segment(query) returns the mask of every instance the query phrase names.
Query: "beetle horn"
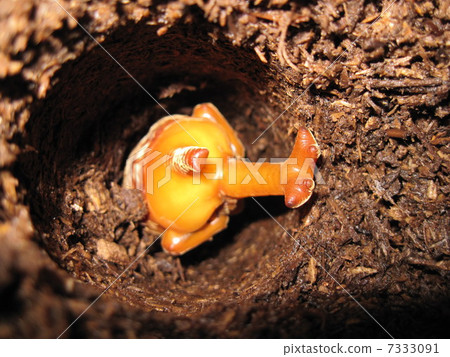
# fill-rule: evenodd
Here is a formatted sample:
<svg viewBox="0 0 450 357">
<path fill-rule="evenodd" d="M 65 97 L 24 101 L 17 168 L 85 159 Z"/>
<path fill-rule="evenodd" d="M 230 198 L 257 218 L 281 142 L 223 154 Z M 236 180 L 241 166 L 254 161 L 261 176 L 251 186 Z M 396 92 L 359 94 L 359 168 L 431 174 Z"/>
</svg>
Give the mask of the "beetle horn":
<svg viewBox="0 0 450 357">
<path fill-rule="evenodd" d="M 172 164 L 175 170 L 183 174 L 187 174 L 191 172 L 200 172 L 202 163 L 201 159 L 207 158 L 209 154 L 209 150 L 204 147 L 188 146 L 175 149 L 172 154 Z"/>
</svg>

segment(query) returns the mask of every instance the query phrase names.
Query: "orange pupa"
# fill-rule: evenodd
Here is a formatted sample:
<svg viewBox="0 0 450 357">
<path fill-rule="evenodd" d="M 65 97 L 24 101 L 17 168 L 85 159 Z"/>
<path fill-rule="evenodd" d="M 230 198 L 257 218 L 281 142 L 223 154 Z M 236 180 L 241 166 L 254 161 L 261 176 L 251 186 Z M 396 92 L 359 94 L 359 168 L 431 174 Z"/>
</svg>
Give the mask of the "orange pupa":
<svg viewBox="0 0 450 357">
<path fill-rule="evenodd" d="M 124 175 L 124 187 L 142 189 L 149 211 L 149 221 L 162 236 L 162 247 L 168 254 L 181 255 L 203 243 L 227 227 L 229 216 L 241 198 L 255 196 L 284 195 L 286 207 L 296 208 L 304 204 L 311 196 L 315 185 L 313 180 L 315 164 L 320 154 L 317 143 L 310 131 L 303 127 L 299 128 L 293 149 L 289 158 L 281 162 L 263 161 L 252 163 L 243 158 L 245 154 L 244 147 L 234 130 L 215 106 L 210 103 L 196 105 L 191 116 L 177 115 L 162 118 L 152 126 L 147 134 L 132 151 L 126 163 Z"/>
</svg>

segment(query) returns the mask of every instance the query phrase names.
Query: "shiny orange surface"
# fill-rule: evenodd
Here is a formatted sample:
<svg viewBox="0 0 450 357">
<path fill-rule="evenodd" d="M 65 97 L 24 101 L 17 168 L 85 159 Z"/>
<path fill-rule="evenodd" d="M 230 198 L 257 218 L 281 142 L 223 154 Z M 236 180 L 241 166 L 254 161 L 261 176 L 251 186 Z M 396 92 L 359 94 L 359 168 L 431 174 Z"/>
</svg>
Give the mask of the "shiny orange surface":
<svg viewBox="0 0 450 357">
<path fill-rule="evenodd" d="M 171 254 L 182 254 L 209 239 L 227 226 L 229 212 L 223 209 L 224 202 L 231 198 L 241 198 L 251 196 L 284 195 L 287 207 L 296 208 L 308 200 L 314 187 L 313 176 L 314 165 L 319 155 L 319 149 L 312 134 L 306 128 L 300 128 L 290 159 L 280 163 L 251 163 L 242 158 L 244 154 L 244 148 L 235 132 L 213 104 L 205 103 L 195 107 L 192 116 L 177 115 L 164 118 L 153 125 L 149 132 L 141 141 L 131 154 L 125 170 L 125 183 L 133 187 L 143 189 L 150 214 L 149 219 L 161 226 L 164 231 L 162 242 L 163 249 Z"/>
</svg>

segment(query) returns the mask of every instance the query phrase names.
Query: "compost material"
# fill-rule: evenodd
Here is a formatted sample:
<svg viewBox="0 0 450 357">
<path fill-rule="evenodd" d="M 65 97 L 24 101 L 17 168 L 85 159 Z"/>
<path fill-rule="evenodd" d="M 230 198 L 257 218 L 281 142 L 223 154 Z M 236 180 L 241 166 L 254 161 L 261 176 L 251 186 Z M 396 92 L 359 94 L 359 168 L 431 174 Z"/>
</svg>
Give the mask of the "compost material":
<svg viewBox="0 0 450 357">
<path fill-rule="evenodd" d="M 68 338 L 207 337 L 236 338 L 449 337 L 450 300 L 449 179 L 450 137 L 448 119 L 450 16 L 450 1 L 324 1 L 302 2 L 283 0 L 134 1 L 0 0 L 0 337 Z M 313 198 L 298 210 L 285 209 L 282 197 L 247 199 L 242 213 L 231 218 L 228 229 L 200 247 L 178 258 L 163 253 L 147 219 L 147 209 L 140 192 L 121 187 L 126 156 L 155 121 L 169 114 L 190 114 L 194 105 L 204 102 L 213 102 L 236 129 L 250 159 L 288 156 L 298 127 L 303 124 L 313 132 L 322 151 Z"/>
</svg>

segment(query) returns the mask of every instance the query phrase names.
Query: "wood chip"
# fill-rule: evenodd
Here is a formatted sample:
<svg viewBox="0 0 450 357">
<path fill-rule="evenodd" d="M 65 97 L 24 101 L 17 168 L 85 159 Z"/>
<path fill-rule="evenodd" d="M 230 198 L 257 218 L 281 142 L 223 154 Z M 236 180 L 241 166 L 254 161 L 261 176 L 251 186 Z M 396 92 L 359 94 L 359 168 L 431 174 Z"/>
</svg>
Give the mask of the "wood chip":
<svg viewBox="0 0 450 357">
<path fill-rule="evenodd" d="M 110 242 L 104 239 L 99 239 L 97 242 L 97 254 L 100 258 L 109 262 L 120 264 L 125 264 L 129 262 L 129 258 L 125 248 L 124 247 L 112 242 Z"/>
</svg>

